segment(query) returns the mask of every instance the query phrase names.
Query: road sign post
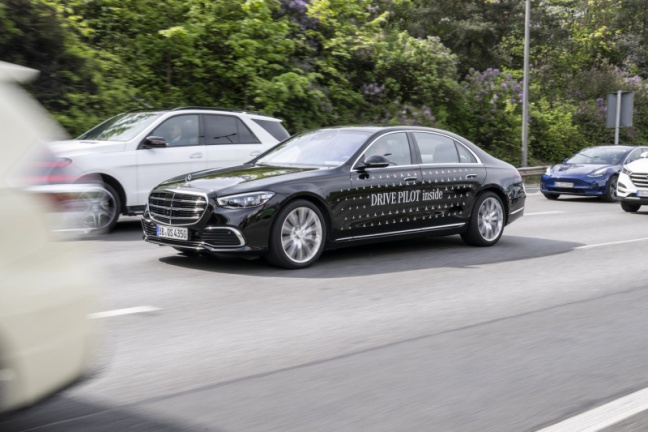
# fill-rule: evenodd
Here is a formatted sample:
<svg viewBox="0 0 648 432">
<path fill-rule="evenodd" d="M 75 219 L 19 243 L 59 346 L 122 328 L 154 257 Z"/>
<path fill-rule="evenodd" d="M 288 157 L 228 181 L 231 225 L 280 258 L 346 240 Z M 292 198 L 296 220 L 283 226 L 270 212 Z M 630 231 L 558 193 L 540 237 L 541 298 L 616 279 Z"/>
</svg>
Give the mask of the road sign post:
<svg viewBox="0 0 648 432">
<path fill-rule="evenodd" d="M 619 92 L 607 94 L 607 111 L 606 128 L 615 128 L 615 139 L 614 144 L 619 145 L 619 129 L 622 127 L 631 127 L 632 125 L 634 92 L 629 92 L 617 91 Z"/>
</svg>

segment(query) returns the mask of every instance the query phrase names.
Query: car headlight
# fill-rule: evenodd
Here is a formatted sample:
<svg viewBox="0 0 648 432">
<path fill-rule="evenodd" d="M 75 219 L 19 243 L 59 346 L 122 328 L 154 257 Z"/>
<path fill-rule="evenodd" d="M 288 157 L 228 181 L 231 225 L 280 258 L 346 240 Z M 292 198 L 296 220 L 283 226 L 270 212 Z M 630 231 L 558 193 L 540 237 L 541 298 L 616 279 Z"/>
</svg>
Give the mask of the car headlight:
<svg viewBox="0 0 648 432">
<path fill-rule="evenodd" d="M 603 168 L 599 169 L 594 172 L 587 175 L 589 177 L 599 177 L 605 174 L 608 168 Z"/>
<path fill-rule="evenodd" d="M 262 192 L 257 192 L 234 195 L 222 197 L 217 199 L 218 206 L 229 208 L 244 208 L 261 206 L 271 199 L 275 194 L 274 192 L 260 191 Z"/>
<path fill-rule="evenodd" d="M 631 175 L 632 173 L 632 171 L 625 167 L 622 168 L 622 173 L 626 174 L 627 175 Z"/>
</svg>

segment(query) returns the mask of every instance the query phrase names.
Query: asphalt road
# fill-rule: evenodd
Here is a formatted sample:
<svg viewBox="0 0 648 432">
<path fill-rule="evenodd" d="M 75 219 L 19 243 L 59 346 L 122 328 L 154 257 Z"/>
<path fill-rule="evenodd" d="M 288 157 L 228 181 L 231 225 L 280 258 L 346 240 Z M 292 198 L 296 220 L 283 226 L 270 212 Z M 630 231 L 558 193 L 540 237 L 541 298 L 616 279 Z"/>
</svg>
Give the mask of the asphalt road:
<svg viewBox="0 0 648 432">
<path fill-rule="evenodd" d="M 93 251 L 88 257 L 101 263 L 105 273 L 99 276 L 103 311 L 151 305 L 157 310 L 95 320 L 102 327 L 105 367 L 98 376 L 31 410 L 20 412 L 0 422 L 0 431 L 452 431 L 534 431 L 648 386 L 648 288 L 645 277 L 648 259 L 648 207 L 636 214 L 623 213 L 618 204 L 578 198 L 549 201 L 537 193 L 529 195 L 525 216 L 508 227 L 499 243 L 490 249 L 465 246 L 458 236 L 351 248 L 326 253 L 314 267 L 299 271 L 279 270 L 259 260 L 187 258 L 170 249 L 142 242 L 137 218 L 122 221 L 111 235 L 78 242 Z M 631 426 L 632 419 L 612 431 Z"/>
</svg>

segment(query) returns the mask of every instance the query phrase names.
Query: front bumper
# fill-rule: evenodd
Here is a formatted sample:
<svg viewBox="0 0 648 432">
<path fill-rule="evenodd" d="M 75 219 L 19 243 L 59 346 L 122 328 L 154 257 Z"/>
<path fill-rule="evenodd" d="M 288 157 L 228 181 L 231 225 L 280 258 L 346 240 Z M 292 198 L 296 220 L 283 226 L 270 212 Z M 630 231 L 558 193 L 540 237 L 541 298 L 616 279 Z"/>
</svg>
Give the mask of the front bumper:
<svg viewBox="0 0 648 432">
<path fill-rule="evenodd" d="M 566 195 L 591 196 L 605 196 L 607 185 L 609 178 L 605 177 L 594 177 L 585 179 L 581 178 L 572 178 L 564 177 L 558 178 L 546 175 L 542 175 L 540 189 L 542 193 L 546 193 Z M 566 184 L 571 184 L 571 186 L 561 185 L 561 183 Z"/>
<path fill-rule="evenodd" d="M 277 194 L 267 203 L 261 207 L 235 209 L 223 208 L 216 206 L 212 199 L 207 196 L 207 205 L 199 217 L 189 223 L 183 224 L 167 223 L 146 209 L 141 220 L 143 231 L 143 239 L 148 242 L 195 252 L 244 254 L 257 255 L 265 253 L 268 249 L 270 232 L 275 214 L 283 198 Z M 158 233 L 158 226 L 168 226 L 188 229 L 188 238 L 184 240 L 161 237 Z"/>
<path fill-rule="evenodd" d="M 629 175 L 622 172 L 619 176 L 619 180 L 617 184 L 617 200 L 619 201 L 633 203 L 643 205 L 648 205 L 648 187 L 638 187 L 632 180 Z"/>
<path fill-rule="evenodd" d="M 261 248 L 255 248 L 248 245 L 242 232 L 235 228 L 223 226 L 221 227 L 204 227 L 199 229 L 190 227 L 188 229 L 189 238 L 186 240 L 162 238 L 158 236 L 157 231 L 158 223 L 152 219 L 148 213 L 145 213 L 141 220 L 143 231 L 143 239 L 148 242 L 164 246 L 169 246 L 190 251 L 214 253 L 249 253 L 258 252 Z"/>
</svg>

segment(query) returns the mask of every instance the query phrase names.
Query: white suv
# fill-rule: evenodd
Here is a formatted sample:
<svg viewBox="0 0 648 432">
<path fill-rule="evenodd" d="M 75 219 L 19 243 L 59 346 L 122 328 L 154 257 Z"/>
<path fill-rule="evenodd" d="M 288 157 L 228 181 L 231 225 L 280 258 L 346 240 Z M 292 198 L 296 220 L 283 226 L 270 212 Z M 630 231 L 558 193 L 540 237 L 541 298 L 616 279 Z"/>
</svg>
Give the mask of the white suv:
<svg viewBox="0 0 648 432">
<path fill-rule="evenodd" d="M 241 164 L 255 157 L 290 136 L 278 119 L 248 112 L 217 108 L 195 107 L 182 107 L 169 110 L 146 109 L 132 111 L 114 116 L 73 140 L 51 143 L 50 148 L 57 158 L 57 169 L 78 173 L 75 182 L 92 179 L 101 180 L 108 192 L 103 200 L 97 202 L 95 211 L 96 219 L 92 228 L 97 231 L 108 231 L 116 224 L 120 214 L 135 215 L 143 212 L 150 190 L 159 183 L 173 177 L 206 169 L 231 166 Z M 51 178 L 56 179 L 56 173 L 52 173 Z"/>
<path fill-rule="evenodd" d="M 639 159 L 634 160 L 634 161 L 623 166 L 622 170 L 619 176 L 617 187 L 617 200 L 621 202 L 621 206 L 625 212 L 637 212 L 642 205 L 648 205 L 648 152 L 644 152 Z"/>
</svg>

